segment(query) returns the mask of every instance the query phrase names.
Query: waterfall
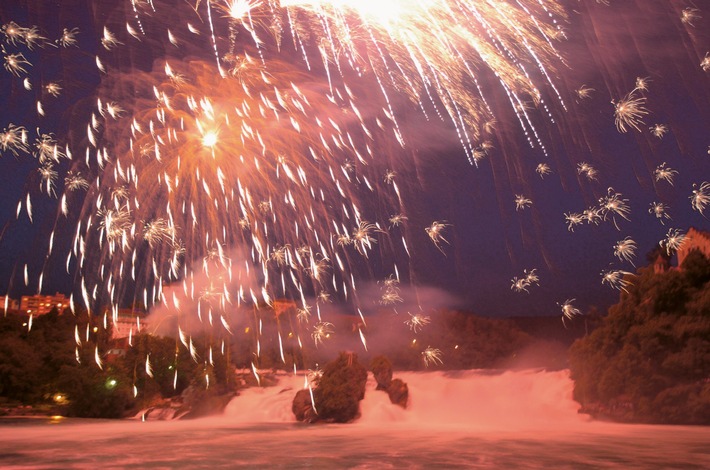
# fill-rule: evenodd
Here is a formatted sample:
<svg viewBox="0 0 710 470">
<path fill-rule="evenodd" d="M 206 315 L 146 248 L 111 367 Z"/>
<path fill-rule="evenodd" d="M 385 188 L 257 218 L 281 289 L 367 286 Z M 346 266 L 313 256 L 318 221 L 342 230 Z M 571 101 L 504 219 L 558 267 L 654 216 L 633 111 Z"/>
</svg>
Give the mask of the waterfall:
<svg viewBox="0 0 710 470">
<path fill-rule="evenodd" d="M 362 426 L 375 426 L 387 423 L 431 427 L 461 427 L 487 429 L 540 429 L 553 430 L 558 427 L 585 423 L 589 418 L 576 412 L 580 406 L 572 398 L 573 383 L 566 371 L 540 371 L 536 370 L 508 371 L 466 370 L 460 371 L 408 372 L 395 373 L 395 377 L 407 382 L 409 389 L 409 402 L 406 410 L 391 404 L 386 393 L 375 390 L 376 382 L 369 376 L 365 398 L 360 404 L 361 416 L 355 423 Z M 295 422 L 291 409 L 291 403 L 295 394 L 304 384 L 303 376 L 284 376 L 275 387 L 247 389 L 232 400 L 225 410 L 225 420 L 243 423 Z"/>
</svg>

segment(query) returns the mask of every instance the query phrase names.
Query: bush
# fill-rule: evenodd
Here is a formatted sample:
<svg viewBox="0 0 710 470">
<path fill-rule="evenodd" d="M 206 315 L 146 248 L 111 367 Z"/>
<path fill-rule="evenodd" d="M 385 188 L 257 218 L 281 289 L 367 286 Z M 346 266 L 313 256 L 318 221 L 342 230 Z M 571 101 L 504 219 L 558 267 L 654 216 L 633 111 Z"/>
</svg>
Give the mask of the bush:
<svg viewBox="0 0 710 470">
<path fill-rule="evenodd" d="M 68 402 L 65 412 L 67 416 L 87 418 L 123 418 L 133 403 L 130 383 L 127 378 L 116 371 L 102 371 L 96 366 L 91 364 L 82 366 L 63 366 L 60 372 L 60 378 L 58 385 L 68 398 Z"/>
<path fill-rule="evenodd" d="M 352 421 L 359 416 L 359 401 L 364 398 L 367 375 L 367 369 L 359 363 L 356 354 L 341 352 L 337 359 L 325 365 L 322 375 L 318 381 L 317 387 L 314 391 L 314 398 L 319 420 L 340 423 Z"/>
<path fill-rule="evenodd" d="M 370 363 L 370 368 L 378 385 L 377 386 L 377 390 L 386 390 L 391 383 L 393 374 L 392 365 L 388 358 L 382 355 L 380 355 L 373 358 Z"/>
</svg>

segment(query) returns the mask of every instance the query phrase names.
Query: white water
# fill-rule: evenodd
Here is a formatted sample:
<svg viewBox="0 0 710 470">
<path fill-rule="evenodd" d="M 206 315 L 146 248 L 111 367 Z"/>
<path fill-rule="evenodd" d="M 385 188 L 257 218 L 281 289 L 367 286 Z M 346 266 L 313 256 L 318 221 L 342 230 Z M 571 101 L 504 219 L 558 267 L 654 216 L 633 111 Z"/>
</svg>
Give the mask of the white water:
<svg viewBox="0 0 710 470">
<path fill-rule="evenodd" d="M 162 422 L 63 420 L 53 424 L 48 420 L 0 421 L 0 468 L 296 468 L 710 468 L 710 427 L 634 426 L 595 422 L 577 413 L 578 406 L 571 398 L 572 384 L 565 372 L 522 371 L 495 373 L 465 371 L 453 373 L 434 372 L 394 374 L 409 384 L 410 406 L 405 410 L 390 404 L 385 393 L 375 391 L 372 380 L 361 406 L 362 417 L 355 423 L 342 425 L 306 425 L 294 422 L 290 410 L 292 397 L 303 384 L 303 377 L 284 376 L 277 387 L 247 390 L 229 404 L 224 416 L 200 420 Z"/>
<path fill-rule="evenodd" d="M 468 430 L 552 430 L 560 427 L 580 429 L 589 424 L 589 416 L 578 414 L 579 404 L 572 400 L 572 383 L 566 371 L 549 372 L 541 371 L 511 371 L 497 372 L 469 370 L 448 372 L 405 372 L 394 375 L 408 384 L 410 399 L 406 410 L 391 404 L 386 393 L 375 390 L 376 384 L 371 375 L 368 380 L 365 398 L 360 404 L 361 416 L 355 423 L 360 426 L 384 426 L 393 425 L 417 427 L 423 424 L 430 428 L 464 428 Z M 247 390 L 232 400 L 225 411 L 225 418 L 233 422 L 248 423 L 295 422 L 290 406 L 296 391 L 304 387 L 303 376 L 283 376 L 276 387 Z"/>
</svg>

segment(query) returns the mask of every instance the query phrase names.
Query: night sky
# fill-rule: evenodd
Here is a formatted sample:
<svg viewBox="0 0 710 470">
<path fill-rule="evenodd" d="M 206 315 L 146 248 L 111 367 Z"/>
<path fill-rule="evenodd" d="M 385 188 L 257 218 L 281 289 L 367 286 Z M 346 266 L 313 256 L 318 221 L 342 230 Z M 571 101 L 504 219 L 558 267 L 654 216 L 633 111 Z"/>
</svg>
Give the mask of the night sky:
<svg viewBox="0 0 710 470">
<path fill-rule="evenodd" d="M 480 77 L 498 121 L 492 150 L 476 167 L 468 162 L 451 125 L 426 118 L 403 98 L 393 98 L 408 143 L 398 157 L 382 166 L 394 165 L 402 192 L 412 256 L 402 286 L 436 287 L 456 300 L 451 305 L 490 316 L 560 314 L 557 304 L 571 298 L 584 313 L 594 306 L 604 308 L 616 301 L 620 293 L 601 283 L 601 272 L 613 268 L 634 272 L 635 267 L 614 257 L 613 245 L 628 236 L 637 242 L 636 267 L 646 264 L 646 254 L 657 246 L 670 228 L 710 230 L 709 206 L 704 216 L 690 206 L 693 185 L 710 180 L 710 73 L 699 65 L 710 49 L 710 11 L 685 0 L 611 1 L 609 7 L 592 0 L 563 0 L 568 12 L 567 40 L 556 44 L 565 63 L 553 64 L 552 79 L 567 109 L 558 104 L 549 88 L 542 91 L 555 123 L 539 112 L 532 118 L 548 153 L 529 147 L 509 105 L 489 74 Z M 121 26 L 131 14 L 129 1 L 21 0 L 0 5 L 0 24 L 36 25 L 43 36 L 55 40 L 65 28 L 79 28 L 78 48 L 27 48 L 3 43 L 7 51 L 21 50 L 33 65 L 27 75 L 35 85 L 32 91 L 23 89 L 22 79 L 0 69 L 0 130 L 11 123 L 24 126 L 34 140 L 36 127 L 54 134 L 59 142 L 78 142 L 83 138 L 98 88 L 107 78 L 94 65 L 103 25 L 110 24 L 123 43 L 111 58 L 125 70 L 145 71 L 167 50 L 166 40 L 135 42 Z M 64 263 L 80 210 L 60 217 L 58 200 L 41 193 L 35 157 L 3 151 L 0 155 L 0 293 L 15 297 L 36 292 L 38 272 L 46 270 L 43 293 L 77 291 L 78 279 L 64 271 Z M 564 213 L 584 211 L 606 195 L 609 187 L 630 201 L 630 221 L 617 217 L 618 229 L 609 221 L 568 230 Z M 617 132 L 612 101 L 620 99 L 634 88 L 637 77 L 648 77 L 647 110 L 641 131 Z M 362 282 L 375 282 L 388 274 L 389 261 L 372 256 L 358 272 L 366 273 Z M 541 284 L 519 294 L 511 289 L 511 278 L 535 267 Z M 429 239 L 424 228 L 436 220 L 449 223 L 440 251 Z M 654 200 L 667 204 L 672 218 L 663 225 L 647 211 Z M 678 172 L 672 184 L 654 179 L 654 169 L 664 162 Z M 207 42 L 190 44 L 192 57 L 208 61 L 214 56 Z M 53 80 L 60 82 L 64 92 L 56 98 L 43 97 L 40 84 Z M 17 203 L 32 194 L 34 223 L 23 213 L 16 219 Z M 576 171 L 579 162 L 588 162 L 599 171 L 598 181 L 590 181 Z M 534 202 L 530 208 L 516 212 L 515 194 L 524 194 Z M 183 4 L 174 17 L 155 19 L 168 27 L 187 15 Z M 662 140 L 651 134 L 649 127 L 658 123 L 669 127 Z M 547 162 L 553 172 L 543 179 L 534 171 L 539 162 Z M 46 259 L 49 235 L 56 227 L 55 254 Z M 690 25 L 681 20 L 686 8 L 700 8 Z M 302 60 L 286 43 L 281 54 L 290 61 Z M 595 90 L 583 100 L 574 92 L 583 85 Z M 35 103 L 41 97 L 46 115 L 38 118 Z M 24 286 L 23 269 L 27 263 L 31 285 Z M 59 170 L 61 180 L 71 166 L 67 162 Z M 158 12 L 166 10 L 165 2 L 155 2 Z"/>
</svg>

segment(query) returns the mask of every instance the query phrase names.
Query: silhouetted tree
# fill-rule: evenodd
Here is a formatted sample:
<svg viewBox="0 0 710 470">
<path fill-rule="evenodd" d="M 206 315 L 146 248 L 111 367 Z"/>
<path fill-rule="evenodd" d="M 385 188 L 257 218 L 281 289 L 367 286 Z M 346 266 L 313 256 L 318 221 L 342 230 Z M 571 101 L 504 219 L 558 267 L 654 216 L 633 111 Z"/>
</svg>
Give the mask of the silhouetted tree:
<svg viewBox="0 0 710 470">
<path fill-rule="evenodd" d="M 349 422 L 359 416 L 359 403 L 364 397 L 367 374 L 367 369 L 358 361 L 357 354 L 341 352 L 337 359 L 328 363 L 324 366 L 322 375 L 313 394 L 319 420 L 341 423 Z"/>
<path fill-rule="evenodd" d="M 651 267 L 642 268 L 626 293 L 622 293 L 619 303 L 611 307 L 601 326 L 590 335 L 576 341 L 570 349 L 570 362 L 571 376 L 575 382 L 574 396 L 591 414 L 608 416 L 625 421 L 663 423 L 710 424 L 710 297 L 710 263 L 702 253 L 693 250 L 684 263 L 681 270 L 673 270 L 663 273 L 655 273 Z"/>
</svg>

